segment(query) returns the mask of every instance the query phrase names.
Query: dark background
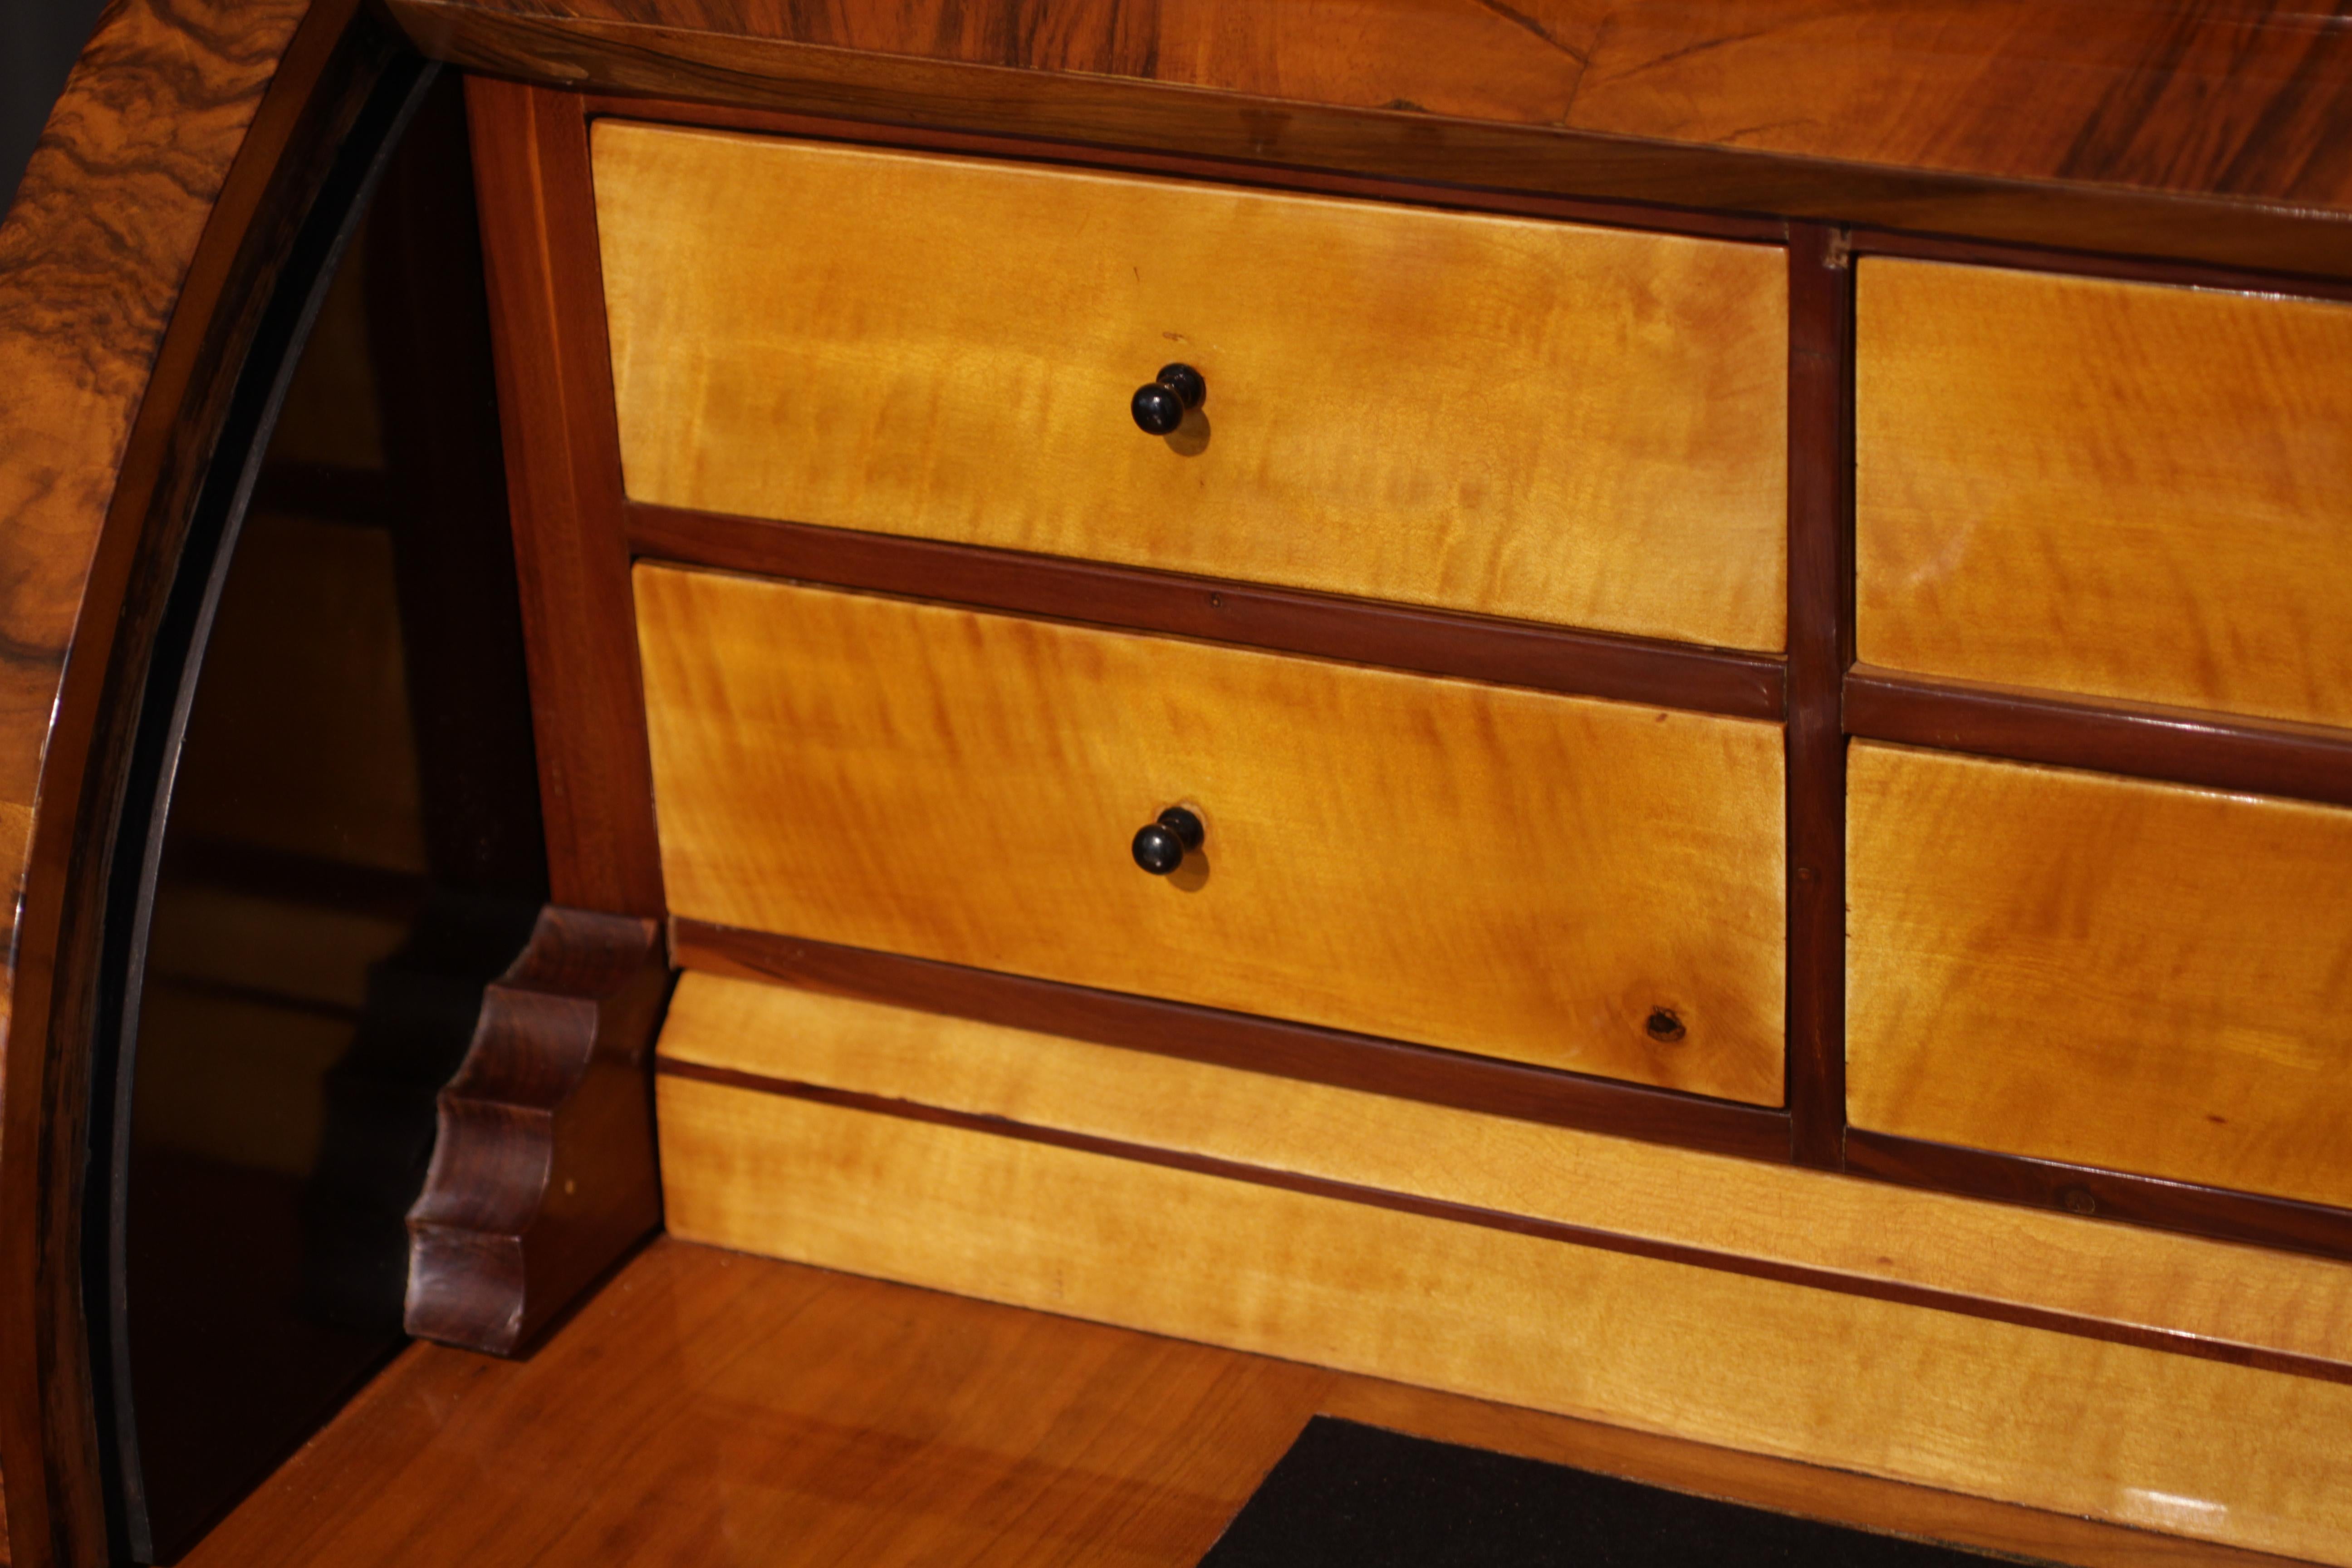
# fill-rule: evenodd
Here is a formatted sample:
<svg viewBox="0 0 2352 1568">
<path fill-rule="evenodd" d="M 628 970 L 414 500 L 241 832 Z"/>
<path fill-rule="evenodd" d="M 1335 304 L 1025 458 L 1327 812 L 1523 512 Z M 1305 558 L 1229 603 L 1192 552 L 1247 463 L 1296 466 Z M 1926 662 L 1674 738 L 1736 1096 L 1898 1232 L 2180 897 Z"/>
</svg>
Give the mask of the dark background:
<svg viewBox="0 0 2352 1568">
<path fill-rule="evenodd" d="M 0 0 L 0 211 L 12 198 L 48 113 L 72 64 L 92 31 L 102 6 L 100 0 Z"/>
</svg>

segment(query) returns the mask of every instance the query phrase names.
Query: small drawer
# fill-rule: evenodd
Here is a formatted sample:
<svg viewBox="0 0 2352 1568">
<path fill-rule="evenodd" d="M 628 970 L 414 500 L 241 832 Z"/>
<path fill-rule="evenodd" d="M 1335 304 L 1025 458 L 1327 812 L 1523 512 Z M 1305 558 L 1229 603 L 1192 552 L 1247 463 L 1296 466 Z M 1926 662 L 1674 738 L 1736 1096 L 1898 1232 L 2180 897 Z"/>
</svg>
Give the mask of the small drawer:
<svg viewBox="0 0 2352 1568">
<path fill-rule="evenodd" d="M 1781 737 L 1776 725 L 1576 699 L 665 566 L 639 565 L 635 585 L 664 870 L 672 910 L 682 917 L 1231 1009 L 1758 1103 L 1782 1100 L 1784 891 Z M 1169 875 L 1147 874 L 1132 853 L 1138 830 L 1181 805 L 1205 825 L 1204 841 Z"/>
<path fill-rule="evenodd" d="M 2306 721 L 2352 724 L 2352 305 L 1874 258 L 1858 264 L 1856 345 L 1858 652 L 1864 662 L 1893 669 Z"/>
<path fill-rule="evenodd" d="M 2352 1207 L 2352 810 L 1855 743 L 1850 760 L 1848 1085 L 1852 1124 L 1881 1132 Z"/>
<path fill-rule="evenodd" d="M 625 483 L 632 498 L 678 507 L 995 546 L 1742 648 L 1779 650 L 1785 628 L 1786 263 L 1781 248 L 1106 174 L 606 121 L 594 128 L 593 171 Z M 1206 398 L 1171 436 L 1139 429 L 1130 399 L 1172 361 L 1205 378 Z"/>
</svg>

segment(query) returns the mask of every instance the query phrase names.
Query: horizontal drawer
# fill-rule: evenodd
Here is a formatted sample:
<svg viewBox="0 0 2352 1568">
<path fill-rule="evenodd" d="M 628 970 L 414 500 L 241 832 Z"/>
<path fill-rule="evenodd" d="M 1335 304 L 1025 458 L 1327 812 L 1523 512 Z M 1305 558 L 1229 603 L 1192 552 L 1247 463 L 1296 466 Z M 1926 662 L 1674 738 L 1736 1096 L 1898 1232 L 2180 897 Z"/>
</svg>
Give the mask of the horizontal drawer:
<svg viewBox="0 0 2352 1568">
<path fill-rule="evenodd" d="M 1871 1131 L 2352 1207 L 2352 811 L 1859 743 L 1850 756 L 1848 1085 L 1852 1124 Z"/>
<path fill-rule="evenodd" d="M 635 583 L 663 863 L 671 910 L 683 917 L 1226 1008 L 1764 1104 L 1781 1100 L 1783 970 L 1782 771 L 1780 728 L 673 568 L 639 565 Z M 1179 803 L 1205 822 L 1205 842 L 1172 876 L 1148 876 L 1130 857 L 1136 831 Z"/>
<path fill-rule="evenodd" d="M 1010 548 L 1744 648 L 1779 650 L 1785 627 L 1786 262 L 1780 248 L 1143 178 L 604 121 L 593 132 L 594 179 L 625 482 L 632 498 L 679 507 Z M 1129 415 L 1130 397 L 1171 361 L 1204 375 L 1206 400 L 1173 436 L 1146 436 Z"/>
<path fill-rule="evenodd" d="M 1856 347 L 1858 651 L 1864 662 L 1901 670 L 2307 721 L 2352 724 L 2352 305 L 1874 258 L 1858 266 Z"/>
</svg>

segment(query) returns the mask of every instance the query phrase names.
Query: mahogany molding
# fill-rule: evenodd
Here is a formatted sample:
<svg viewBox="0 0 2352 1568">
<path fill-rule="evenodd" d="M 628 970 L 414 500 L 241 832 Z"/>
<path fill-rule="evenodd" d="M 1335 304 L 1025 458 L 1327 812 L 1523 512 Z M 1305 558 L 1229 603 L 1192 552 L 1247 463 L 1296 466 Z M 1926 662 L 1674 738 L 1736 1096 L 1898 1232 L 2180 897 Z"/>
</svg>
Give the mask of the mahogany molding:
<svg viewBox="0 0 2352 1568">
<path fill-rule="evenodd" d="M 407 1219 L 411 1246 L 404 1326 L 415 1336 L 500 1355 L 521 1349 L 583 1289 L 661 1225 L 661 1207 L 646 1063 L 671 980 L 653 920 L 545 907 L 524 952 L 486 992 L 472 1042 L 458 1071 L 438 1096 L 438 1134 L 425 1186 Z"/>
<path fill-rule="evenodd" d="M 1323 1177 L 839 1089 L 777 1079 L 733 1068 L 656 1057 L 658 1075 L 794 1099 L 1258 1184 L 1588 1247 L 1839 1292 L 2333 1382 L 2352 1383 L 2350 1363 L 1887 1279 L 1876 1279 L 1530 1216 Z"/>
<path fill-rule="evenodd" d="M 1840 718 L 1841 682 L 1853 655 L 1853 275 L 1843 231 L 1818 225 L 1792 225 L 1790 237 L 1789 500 L 1789 690 L 1786 772 L 1788 885 L 1788 1094 L 1795 1161 L 1833 1170 L 1842 1163 L 1844 1119 L 1845 742 Z"/>
<path fill-rule="evenodd" d="M 1335 1085 L 1451 1107 L 1779 1163 L 1789 1159 L 1789 1117 L 1785 1112 L 1298 1024 L 734 928 L 674 916 L 671 948 L 677 966 L 738 977 L 786 982 L 803 988 L 1295 1079 Z"/>
<path fill-rule="evenodd" d="M 1847 674 L 1843 689 L 1843 725 L 1850 733 L 1864 739 L 2224 790 L 2352 807 L 2352 731 L 2161 706 L 2101 702 L 2053 692 L 1910 676 L 1858 665 Z"/>
<path fill-rule="evenodd" d="M 579 98 L 475 77 L 466 87 L 495 353 L 496 376 L 541 780 L 551 895 L 557 904 L 658 918 L 665 910 L 623 510 L 621 465 L 585 124 Z"/>
<path fill-rule="evenodd" d="M 389 0 L 389 11 L 425 53 L 471 69 L 572 89 L 1216 157 L 1271 166 L 1951 233 L 2120 256 L 2159 256 L 2322 278 L 2352 277 L 2352 194 L 2341 27 L 2249 15 L 2242 30 L 2191 14 L 2114 7 L 2095 26 L 2023 40 L 2038 25 L 2031 7 L 1929 5 L 1892 12 L 1875 27 L 1829 6 L 1613 7 L 1590 16 L 1589 53 L 1564 47 L 1541 25 L 1486 7 L 1433 8 L 1411 20 L 1417 36 L 1378 38 L 1378 26 L 1242 28 L 1239 47 L 1174 39 L 1166 50 L 1101 7 L 1079 6 L 1045 29 L 1005 4 L 938 15 L 928 5 L 856 6 L 847 13 L 679 0 Z M 1528 80 L 1528 62 L 1559 60 L 1562 74 L 1549 88 Z M 2244 69 L 2249 37 L 2278 74 Z M 2216 97 L 2246 99 L 2235 118 L 2216 110 Z"/>
<path fill-rule="evenodd" d="M 1846 1132 L 1847 1170 L 1897 1184 L 2034 1206 L 2341 1260 L 2352 1260 L 2352 1211 L 2260 1194 L 2012 1154 L 2000 1153 L 1856 1129 Z"/>
<path fill-rule="evenodd" d="M 1768 657 L 971 546 L 692 511 L 633 501 L 626 506 L 631 552 L 675 563 L 1184 637 L 1513 686 L 1773 721 L 1782 718 L 1782 661 Z"/>
</svg>

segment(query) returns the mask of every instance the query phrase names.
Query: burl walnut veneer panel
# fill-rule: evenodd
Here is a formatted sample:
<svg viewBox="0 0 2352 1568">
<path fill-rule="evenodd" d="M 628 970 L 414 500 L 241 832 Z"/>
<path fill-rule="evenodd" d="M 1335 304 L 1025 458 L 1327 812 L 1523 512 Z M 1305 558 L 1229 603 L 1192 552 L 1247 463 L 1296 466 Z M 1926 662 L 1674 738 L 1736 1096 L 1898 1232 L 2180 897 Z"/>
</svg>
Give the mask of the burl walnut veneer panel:
<svg viewBox="0 0 2352 1568">
<path fill-rule="evenodd" d="M 1887 669 L 2330 724 L 2352 723 L 2352 304 L 1885 258 L 1865 258 L 1857 268 L 1856 391 L 1858 656 Z"/>
<path fill-rule="evenodd" d="M 635 574 L 665 875 L 675 915 L 1328 1026 L 1751 1102 L 1780 1100 L 1784 996 L 1781 744 L 1777 727 L 646 564 Z M 1177 803 L 1193 807 L 1207 826 L 1206 846 L 1171 878 L 1148 876 L 1129 858 L 1132 835 Z"/>
<path fill-rule="evenodd" d="M 1880 1131 L 2340 1205 L 2352 1205 L 2352 811 L 1857 742 L 1851 765 L 1849 1092 L 1853 1125 Z"/>
<path fill-rule="evenodd" d="M 1127 176 L 606 121 L 593 130 L 597 201 L 625 482 L 633 498 L 687 508 L 987 544 L 1746 648 L 1778 649 L 1785 640 L 1786 260 L 1778 247 Z M 1147 437 L 1129 418 L 1129 397 L 1170 361 L 1193 364 L 1208 382 L 1206 403 L 1174 436 Z"/>
</svg>

